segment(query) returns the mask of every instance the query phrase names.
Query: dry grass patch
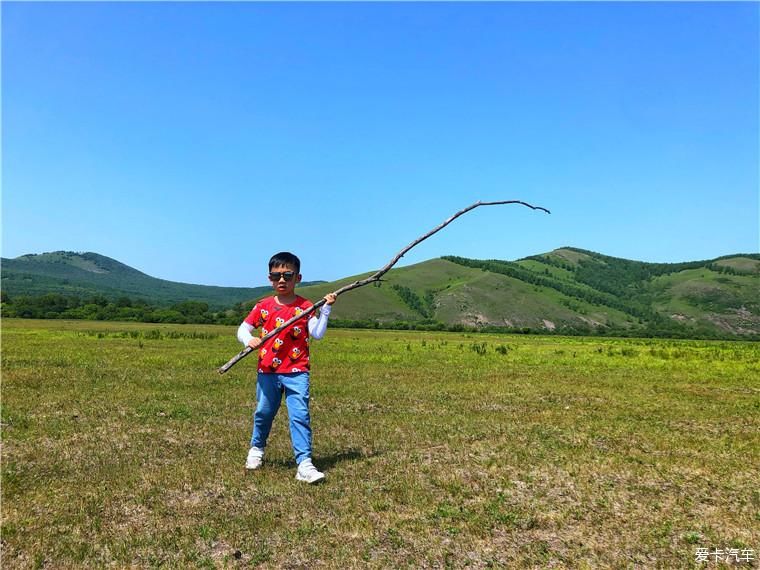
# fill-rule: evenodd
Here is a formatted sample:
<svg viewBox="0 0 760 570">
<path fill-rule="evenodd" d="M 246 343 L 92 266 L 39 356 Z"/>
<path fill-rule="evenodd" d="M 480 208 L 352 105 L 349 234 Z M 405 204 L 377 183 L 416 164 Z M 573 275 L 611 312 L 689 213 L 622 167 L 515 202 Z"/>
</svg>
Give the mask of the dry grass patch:
<svg viewBox="0 0 760 570">
<path fill-rule="evenodd" d="M 238 349 L 232 328 L 4 320 L 3 325 L 2 547 L 4 567 L 326 567 L 470 567 L 547 568 L 694 567 L 695 548 L 752 548 L 760 555 L 760 497 L 756 467 L 760 462 L 760 352 L 756 344 L 410 333 L 334 330 L 315 347 L 312 395 L 316 465 L 327 472 L 327 483 L 312 488 L 296 481 L 284 407 L 274 425 L 264 469 L 252 474 L 243 469 L 250 434 L 255 378 L 253 362 L 244 361 L 223 378 L 214 369 Z"/>
</svg>

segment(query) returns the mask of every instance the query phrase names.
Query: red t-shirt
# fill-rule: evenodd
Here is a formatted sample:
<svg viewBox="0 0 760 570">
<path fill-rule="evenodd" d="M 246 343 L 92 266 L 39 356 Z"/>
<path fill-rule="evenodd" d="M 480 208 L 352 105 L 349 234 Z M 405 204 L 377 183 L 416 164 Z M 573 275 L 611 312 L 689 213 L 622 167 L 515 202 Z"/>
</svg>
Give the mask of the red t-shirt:
<svg viewBox="0 0 760 570">
<path fill-rule="evenodd" d="M 308 316 L 298 320 L 261 345 L 259 351 L 259 372 L 268 373 L 293 373 L 309 371 L 309 345 Z M 261 327 L 261 337 L 283 324 L 295 316 L 310 308 L 312 303 L 298 295 L 293 303 L 286 305 L 279 304 L 273 296 L 258 301 L 244 321 L 256 328 Z"/>
</svg>

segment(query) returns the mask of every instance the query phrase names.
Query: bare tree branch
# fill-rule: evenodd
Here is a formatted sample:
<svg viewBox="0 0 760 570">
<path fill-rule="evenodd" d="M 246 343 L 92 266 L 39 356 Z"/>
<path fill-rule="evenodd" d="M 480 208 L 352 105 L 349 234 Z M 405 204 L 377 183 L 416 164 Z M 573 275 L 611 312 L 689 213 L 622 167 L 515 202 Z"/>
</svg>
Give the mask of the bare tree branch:
<svg viewBox="0 0 760 570">
<path fill-rule="evenodd" d="M 548 209 L 538 206 L 534 206 L 525 202 L 516 200 L 485 202 L 479 201 L 459 211 L 435 228 L 414 241 L 401 250 L 389 263 L 372 275 L 362 280 L 354 282 L 339 289 L 334 292 L 336 296 L 368 284 L 379 281 L 383 275 L 389 271 L 409 250 L 441 230 L 457 218 L 470 211 L 480 206 L 519 204 L 535 210 L 540 210 L 550 214 Z M 277 334 L 297 321 L 305 318 L 324 304 L 326 300 L 322 299 L 299 315 L 295 316 L 262 337 L 262 343 Z M 254 350 L 247 347 L 217 370 L 220 374 L 224 374 L 241 359 L 245 357 Z"/>
</svg>

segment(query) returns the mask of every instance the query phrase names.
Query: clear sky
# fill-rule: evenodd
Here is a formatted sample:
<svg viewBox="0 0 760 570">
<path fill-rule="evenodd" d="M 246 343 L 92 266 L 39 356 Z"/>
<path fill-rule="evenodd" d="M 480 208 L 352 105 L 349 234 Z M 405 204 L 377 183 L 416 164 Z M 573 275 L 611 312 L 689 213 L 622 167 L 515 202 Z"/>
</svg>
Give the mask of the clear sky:
<svg viewBox="0 0 760 570">
<path fill-rule="evenodd" d="M 750 3 L 200 3 L 2 3 L 2 256 L 60 250 L 93 251 L 116 259 L 158 278 L 201 284 L 249 286 L 265 285 L 266 263 L 275 251 L 290 250 L 301 256 L 304 279 L 334 279 L 380 268 L 412 240 L 476 200 L 521 199 L 553 210 L 550 216 L 514 205 L 476 209 L 413 250 L 401 265 L 450 254 L 476 258 L 515 259 L 569 245 L 636 260 L 671 262 L 758 251 L 759 3 Z"/>
</svg>

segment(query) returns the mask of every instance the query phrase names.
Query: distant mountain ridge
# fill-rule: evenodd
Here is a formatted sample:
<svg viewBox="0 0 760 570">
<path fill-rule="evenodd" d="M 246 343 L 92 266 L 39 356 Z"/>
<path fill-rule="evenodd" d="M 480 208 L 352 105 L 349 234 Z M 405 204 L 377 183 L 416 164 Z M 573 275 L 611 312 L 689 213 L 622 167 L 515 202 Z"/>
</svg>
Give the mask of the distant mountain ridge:
<svg viewBox="0 0 760 570">
<path fill-rule="evenodd" d="M 166 305 L 189 300 L 205 302 L 216 308 L 223 308 L 257 296 L 271 289 L 265 286 L 251 288 L 210 286 L 181 283 L 155 278 L 111 258 L 92 252 L 57 251 L 48 253 L 24 255 L 13 259 L 2 258 L 2 289 L 8 296 L 23 295 L 40 295 L 51 293 L 82 296 L 103 295 L 112 299 L 123 296 L 148 300 L 155 303 Z"/>
<path fill-rule="evenodd" d="M 734 338 L 753 338 L 760 335 L 760 254 L 733 254 L 709 260 L 674 263 L 653 263 L 627 260 L 572 247 L 566 247 L 514 261 L 481 260 L 449 256 L 391 270 L 380 285 L 359 288 L 341 297 L 334 310 L 332 319 L 359 326 L 385 325 L 438 328 L 462 326 L 486 330 L 494 328 L 539 332 L 653 334 Z M 251 306 L 255 300 L 271 292 L 270 287 L 240 288 L 193 285 L 156 279 L 108 257 L 93 253 L 55 252 L 2 260 L 2 291 L 9 296 L 55 293 L 83 296 L 97 294 L 112 298 L 124 296 L 165 304 L 197 300 L 219 309 L 243 303 Z M 330 282 L 302 283 L 298 293 L 315 300 L 340 287 L 366 276 L 370 273 Z"/>
</svg>

